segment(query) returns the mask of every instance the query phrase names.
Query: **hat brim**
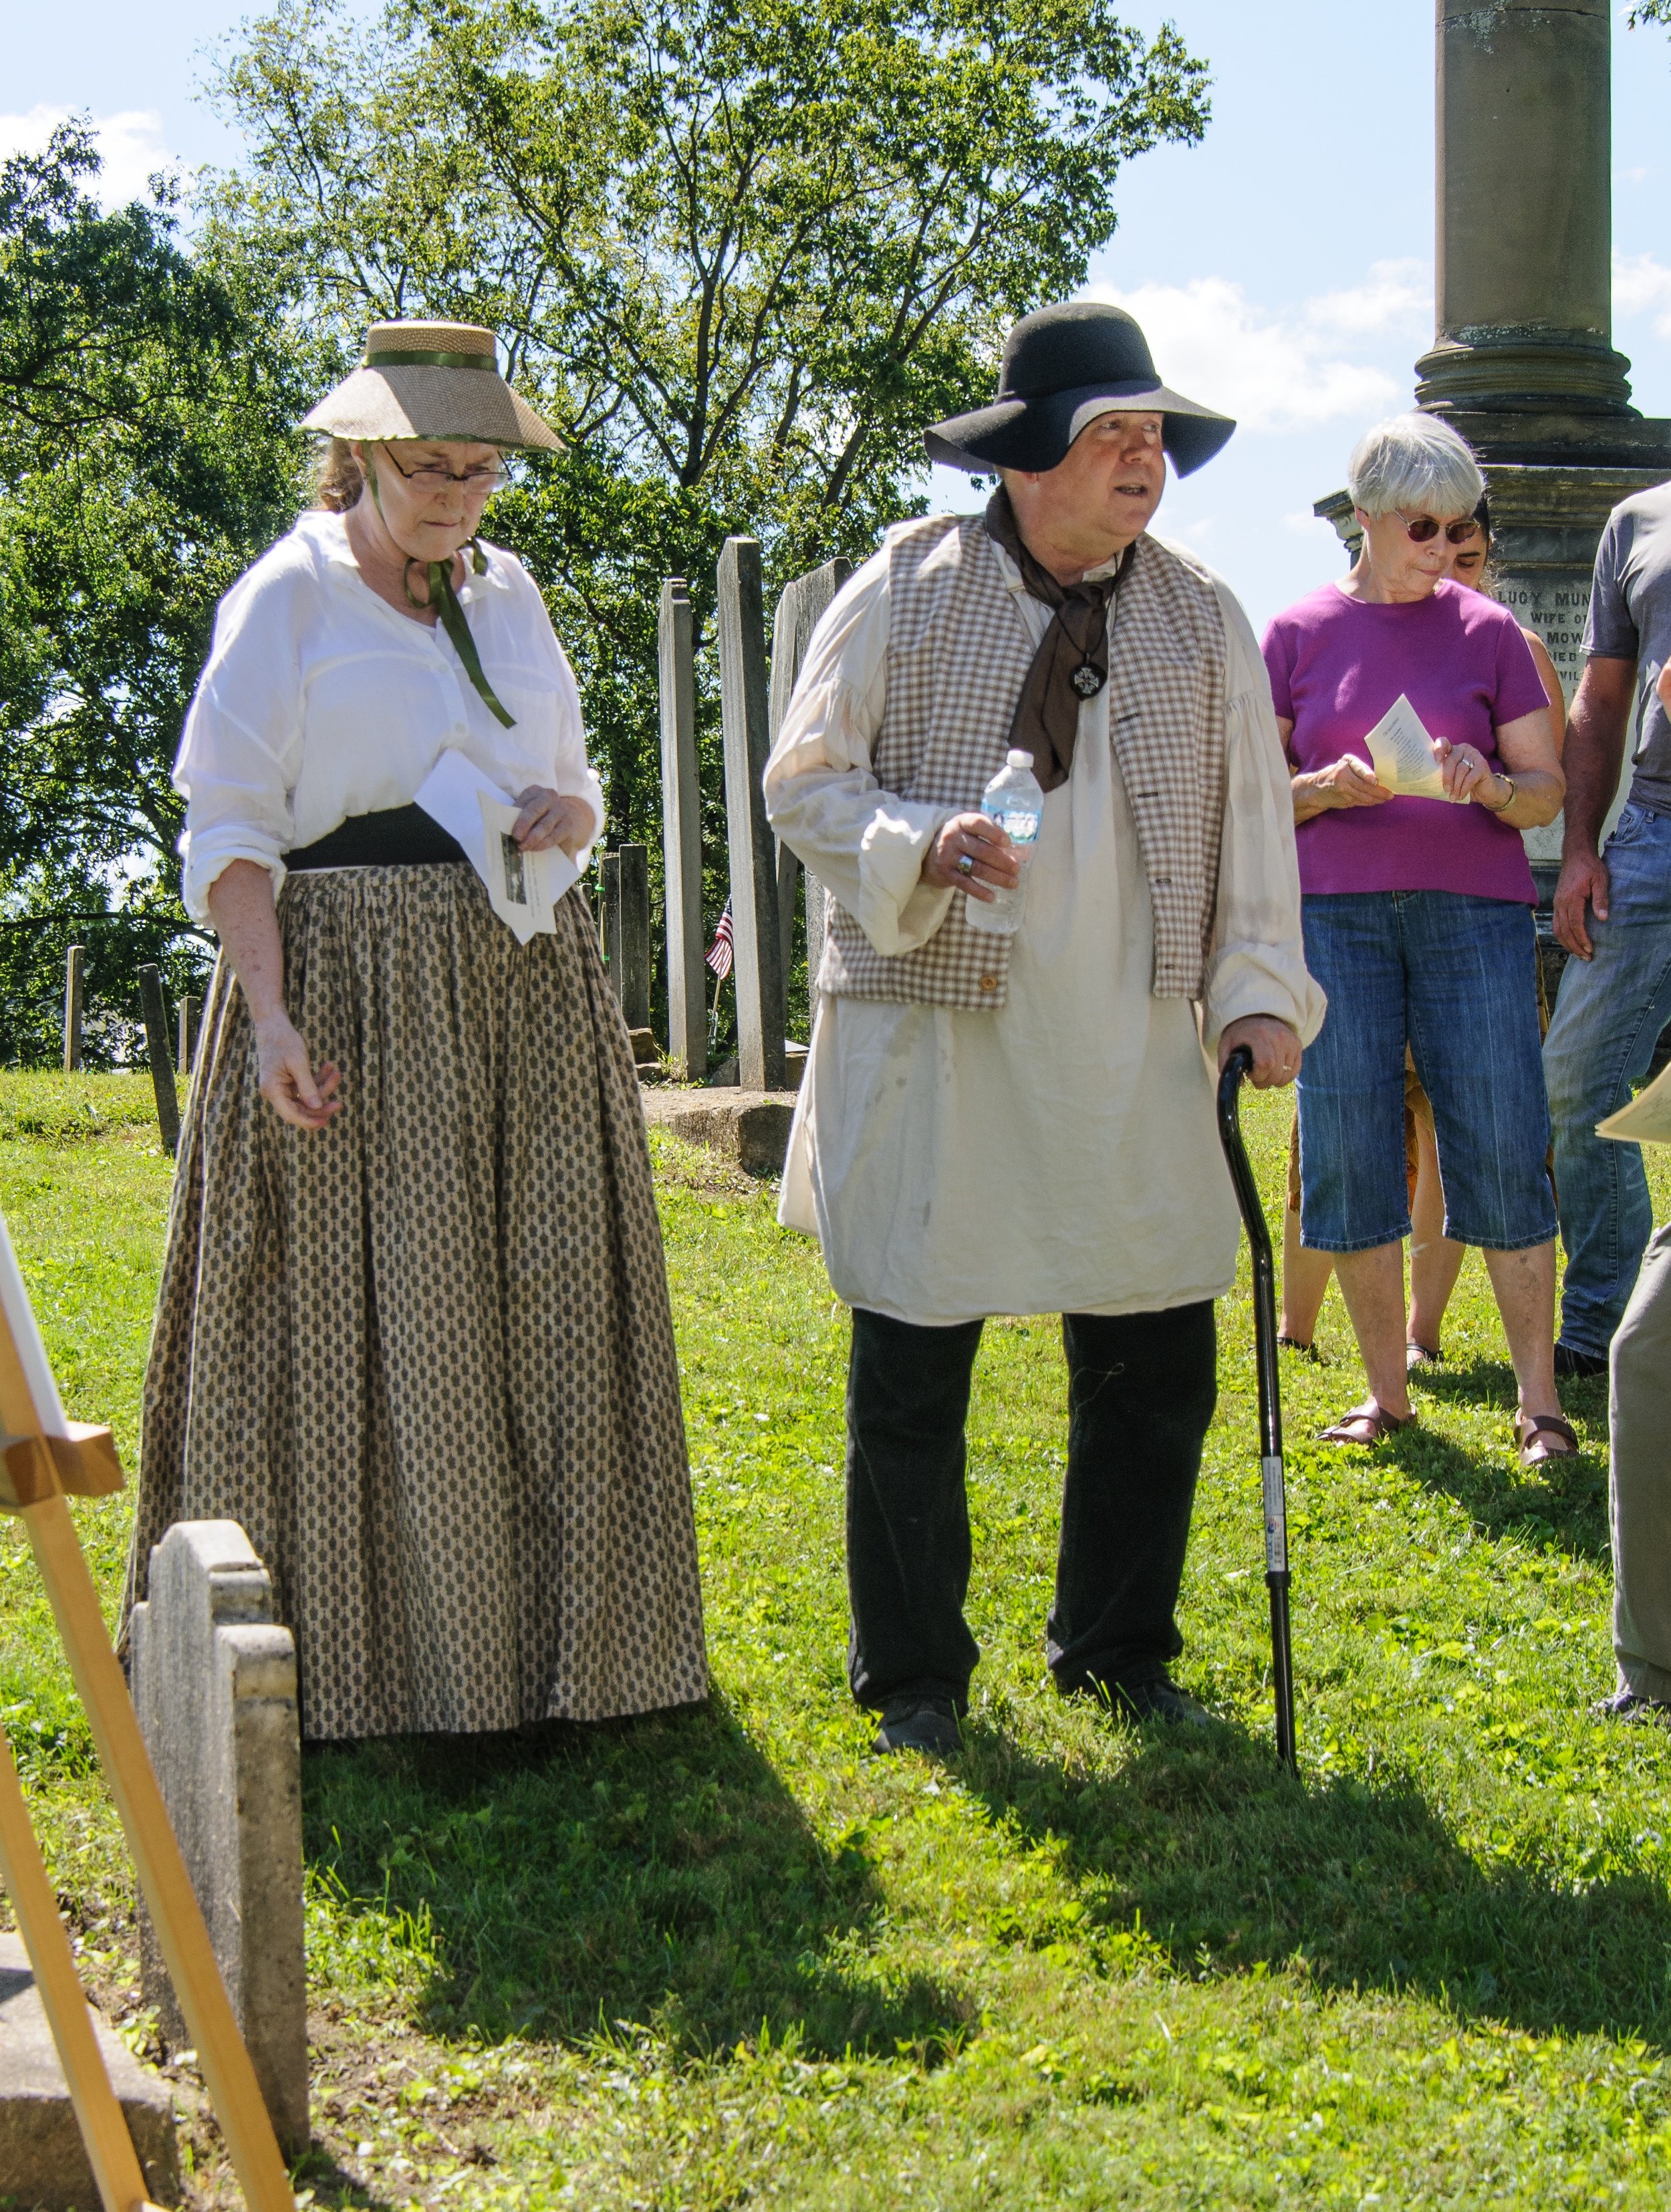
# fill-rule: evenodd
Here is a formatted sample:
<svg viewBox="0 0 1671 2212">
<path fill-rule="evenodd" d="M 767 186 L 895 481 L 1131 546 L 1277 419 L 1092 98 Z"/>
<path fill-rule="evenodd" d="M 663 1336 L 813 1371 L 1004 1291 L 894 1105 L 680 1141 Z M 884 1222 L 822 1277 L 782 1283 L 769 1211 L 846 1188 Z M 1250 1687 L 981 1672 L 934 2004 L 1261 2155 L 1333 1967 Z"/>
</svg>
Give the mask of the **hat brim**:
<svg viewBox="0 0 1671 2212">
<path fill-rule="evenodd" d="M 1106 411 L 1158 412 L 1164 416 L 1163 445 L 1180 477 L 1189 475 L 1220 452 L 1236 428 L 1236 422 L 1153 381 L 1115 380 L 1092 385 L 1034 398 L 1008 398 L 932 426 L 923 435 L 929 459 L 974 473 L 988 473 L 1000 468 L 1047 473 L 1064 459 L 1073 441 L 1073 421 L 1084 408 L 1106 400 Z"/>
<path fill-rule="evenodd" d="M 505 447 L 561 452 L 564 441 L 493 371 L 425 365 L 358 368 L 305 416 L 302 427 L 346 440 L 460 440 Z"/>
</svg>

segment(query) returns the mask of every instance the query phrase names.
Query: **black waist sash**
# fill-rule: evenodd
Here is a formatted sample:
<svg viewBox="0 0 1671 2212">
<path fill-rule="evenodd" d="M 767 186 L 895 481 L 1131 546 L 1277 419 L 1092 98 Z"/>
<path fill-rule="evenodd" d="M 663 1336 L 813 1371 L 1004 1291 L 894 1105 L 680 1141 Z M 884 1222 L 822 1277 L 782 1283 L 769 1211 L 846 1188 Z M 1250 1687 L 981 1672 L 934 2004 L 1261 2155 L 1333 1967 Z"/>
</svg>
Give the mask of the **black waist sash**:
<svg viewBox="0 0 1671 2212">
<path fill-rule="evenodd" d="M 349 817 L 329 834 L 305 848 L 295 848 L 284 856 L 286 868 L 291 872 L 350 867 L 468 863 L 468 855 L 456 839 L 416 803 Z"/>
</svg>

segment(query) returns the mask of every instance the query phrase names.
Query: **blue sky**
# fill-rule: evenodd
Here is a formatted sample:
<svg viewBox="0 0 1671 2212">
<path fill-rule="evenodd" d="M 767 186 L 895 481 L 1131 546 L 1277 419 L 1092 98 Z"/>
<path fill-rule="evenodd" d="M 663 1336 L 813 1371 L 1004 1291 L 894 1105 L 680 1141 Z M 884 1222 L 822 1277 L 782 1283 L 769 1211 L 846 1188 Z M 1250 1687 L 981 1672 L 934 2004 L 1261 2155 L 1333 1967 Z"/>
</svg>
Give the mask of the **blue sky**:
<svg viewBox="0 0 1671 2212">
<path fill-rule="evenodd" d="M 1187 483 L 1170 485 L 1158 524 L 1223 570 L 1258 623 L 1338 569 L 1334 535 L 1310 516 L 1311 501 L 1340 485 L 1349 447 L 1367 422 L 1411 401 L 1413 361 L 1431 338 L 1433 0 L 1178 0 L 1169 8 L 1127 2 L 1127 15 L 1151 30 L 1169 16 L 1214 71 L 1214 121 L 1200 149 L 1163 149 L 1129 166 L 1121 184 L 1121 228 L 1091 271 L 1091 287 L 1131 307 L 1146 329 L 1161 372 L 1175 386 L 1237 416 L 1242 427 L 1222 457 Z M 234 32 L 243 9 L 226 0 L 78 0 L 72 16 L 62 7 L 11 11 L 0 149 L 33 142 L 62 113 L 85 109 L 100 120 L 112 192 L 131 191 L 160 164 L 235 161 L 240 143 L 197 95 L 207 51 Z M 1649 414 L 1671 414 L 1671 40 L 1662 30 L 1628 31 L 1619 6 L 1614 42 L 1615 343 L 1632 359 L 1636 403 Z M 936 471 L 935 503 L 967 503 L 965 479 Z"/>
</svg>

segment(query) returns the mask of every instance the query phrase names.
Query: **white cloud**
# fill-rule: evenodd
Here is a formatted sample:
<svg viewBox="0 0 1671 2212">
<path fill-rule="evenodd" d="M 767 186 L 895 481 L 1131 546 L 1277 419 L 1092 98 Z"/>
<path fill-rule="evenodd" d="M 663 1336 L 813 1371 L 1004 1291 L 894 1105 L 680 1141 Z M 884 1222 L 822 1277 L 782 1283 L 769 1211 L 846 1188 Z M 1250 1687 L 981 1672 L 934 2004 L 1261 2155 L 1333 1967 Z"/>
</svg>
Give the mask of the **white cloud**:
<svg viewBox="0 0 1671 2212">
<path fill-rule="evenodd" d="M 1431 279 L 1425 265 L 1407 260 L 1376 263 L 1362 283 L 1277 310 L 1250 301 L 1242 284 L 1214 276 L 1177 286 L 1151 283 L 1127 293 L 1109 286 L 1091 287 L 1088 296 L 1112 301 L 1134 315 L 1144 329 L 1163 377 L 1176 388 L 1236 417 L 1244 430 L 1279 434 L 1342 418 L 1368 421 L 1411 402 L 1411 362 L 1431 330 Z"/>
<path fill-rule="evenodd" d="M 175 158 L 167 148 L 161 113 L 155 110 L 136 110 L 91 118 L 103 166 L 94 185 L 97 199 L 106 208 L 119 206 L 143 195 L 150 175 L 175 167 Z M 44 148 L 53 129 L 70 118 L 73 111 L 66 106 L 39 104 L 26 112 L 0 114 L 0 158 L 20 153 L 37 153 Z"/>
<path fill-rule="evenodd" d="M 1615 254 L 1613 263 L 1613 304 L 1616 315 L 1654 313 L 1654 328 L 1658 336 L 1671 337 L 1671 269 L 1649 252 L 1633 255 Z"/>
</svg>

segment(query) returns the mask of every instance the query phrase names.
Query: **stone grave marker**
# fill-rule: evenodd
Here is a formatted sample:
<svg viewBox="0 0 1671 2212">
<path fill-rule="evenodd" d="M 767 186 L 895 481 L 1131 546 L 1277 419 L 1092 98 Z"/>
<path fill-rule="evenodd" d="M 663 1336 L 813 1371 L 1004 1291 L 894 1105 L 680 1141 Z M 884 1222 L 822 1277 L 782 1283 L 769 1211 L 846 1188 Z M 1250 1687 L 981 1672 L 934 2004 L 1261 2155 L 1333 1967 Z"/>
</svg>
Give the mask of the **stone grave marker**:
<svg viewBox="0 0 1671 2212">
<path fill-rule="evenodd" d="M 295 1652 L 290 1631 L 275 1622 L 270 1577 L 238 1523 L 218 1521 L 175 1523 L 152 1552 L 148 1597 L 131 1618 L 132 1689 L 142 1730 L 267 2108 L 282 2146 L 294 2157 L 310 2142 L 300 1798 L 300 1749 Z M 142 1984 L 172 2045 L 187 2039 L 148 1914 L 141 1913 Z"/>
<path fill-rule="evenodd" d="M 727 538 L 718 567 L 720 671 L 740 1080 L 742 1088 L 763 1091 L 781 1090 L 785 1080 L 783 963 L 775 841 L 766 816 L 762 782 L 769 746 L 768 676 L 764 646 L 761 546 L 751 538 Z"/>
<path fill-rule="evenodd" d="M 775 745 L 813 630 L 852 572 L 852 562 L 840 556 L 792 580 L 780 598 L 775 620 L 770 677 L 769 738 Z M 823 948 L 825 891 L 816 878 L 805 873 L 805 926 L 810 1020 L 816 1012 L 817 973 Z M 785 985 L 792 966 L 794 906 L 799 864 L 787 847 L 778 846 L 777 869 Z"/>
<path fill-rule="evenodd" d="M 99 2194 L 68 2086 L 21 1936 L 0 1933 L 0 2197 L 44 2212 L 98 2212 Z M 106 2073 L 129 2130 L 147 2187 L 156 2203 L 173 2204 L 178 2201 L 179 2176 L 173 2106 L 167 2083 L 142 2069 L 120 2038 L 93 2013 L 94 2031 Z"/>
<path fill-rule="evenodd" d="M 692 612 L 684 579 L 668 579 L 662 586 L 659 614 L 659 704 L 665 918 L 666 923 L 669 1053 L 690 1080 L 700 1081 L 707 1073 L 707 1002 L 703 956 L 701 794 L 696 734 Z"/>
</svg>

